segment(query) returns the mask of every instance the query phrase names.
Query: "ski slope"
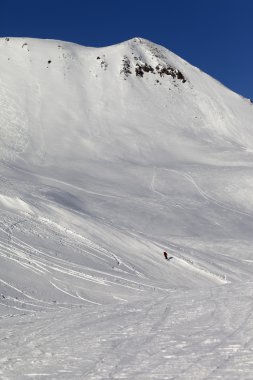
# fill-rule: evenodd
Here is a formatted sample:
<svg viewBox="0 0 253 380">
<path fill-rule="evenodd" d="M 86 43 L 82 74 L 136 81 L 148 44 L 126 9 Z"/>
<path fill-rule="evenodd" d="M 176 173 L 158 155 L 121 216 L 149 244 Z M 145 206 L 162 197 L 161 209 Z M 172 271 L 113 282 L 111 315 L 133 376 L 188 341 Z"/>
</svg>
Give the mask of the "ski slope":
<svg viewBox="0 0 253 380">
<path fill-rule="evenodd" d="M 253 131 L 253 104 L 232 91 L 166 49 L 144 39 L 136 38 L 114 46 L 99 48 L 84 47 L 60 41 L 19 38 L 0 38 L 0 45 L 0 354 L 0 377 L 4 379 L 160 379 L 251 379 L 253 375 L 252 274 L 253 184 L 252 175 Z M 165 249 L 171 259 L 166 262 L 162 254 Z"/>
</svg>

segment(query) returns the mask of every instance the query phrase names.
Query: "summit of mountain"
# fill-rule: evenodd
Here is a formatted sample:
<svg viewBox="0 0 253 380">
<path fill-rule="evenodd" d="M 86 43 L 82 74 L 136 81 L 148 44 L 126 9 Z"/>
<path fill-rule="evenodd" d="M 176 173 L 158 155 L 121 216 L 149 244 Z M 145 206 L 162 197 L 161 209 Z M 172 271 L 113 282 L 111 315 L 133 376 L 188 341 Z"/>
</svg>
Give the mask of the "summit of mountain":
<svg viewBox="0 0 253 380">
<path fill-rule="evenodd" d="M 253 151 L 252 126 L 253 108 L 251 104 L 216 81 L 163 47 L 141 38 L 135 38 L 117 45 L 100 48 L 92 48 L 59 41 L 24 38 L 1 38 L 0 43 L 0 59 L 1 81 L 0 100 L 1 104 L 0 121 L 2 136 L 0 157 L 4 160 L 24 160 L 32 166 L 66 165 L 65 161 L 98 160 L 112 161 L 117 160 L 124 160 L 142 164 L 163 165 L 170 160 L 216 162 L 216 158 L 231 161 L 225 152 L 240 148 L 245 151 Z"/>
</svg>

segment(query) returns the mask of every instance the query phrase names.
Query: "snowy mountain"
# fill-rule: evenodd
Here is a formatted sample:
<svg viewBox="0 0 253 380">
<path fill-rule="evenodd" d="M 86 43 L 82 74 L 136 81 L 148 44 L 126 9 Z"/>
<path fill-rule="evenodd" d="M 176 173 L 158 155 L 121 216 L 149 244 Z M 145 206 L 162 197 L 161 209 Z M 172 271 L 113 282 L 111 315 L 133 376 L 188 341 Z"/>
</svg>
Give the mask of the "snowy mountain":
<svg viewBox="0 0 253 380">
<path fill-rule="evenodd" d="M 117 379 L 249 379 L 253 371 L 252 302 L 253 184 L 253 106 L 251 102 L 234 93 L 215 80 L 164 48 L 141 38 L 136 38 L 114 46 L 99 48 L 84 47 L 66 42 L 23 38 L 0 38 L 0 202 L 1 214 L 0 237 L 0 270 L 1 360 L 0 373 L 2 378 Z M 170 260 L 164 261 L 163 250 L 168 252 Z"/>
</svg>

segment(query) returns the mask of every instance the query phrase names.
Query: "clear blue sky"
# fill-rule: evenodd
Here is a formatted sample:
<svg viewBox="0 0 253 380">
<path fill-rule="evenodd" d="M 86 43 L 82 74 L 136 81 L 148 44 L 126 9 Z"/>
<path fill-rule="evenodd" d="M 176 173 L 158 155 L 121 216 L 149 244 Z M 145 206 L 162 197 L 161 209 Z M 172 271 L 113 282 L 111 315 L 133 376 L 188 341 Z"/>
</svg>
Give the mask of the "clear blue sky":
<svg viewBox="0 0 253 380">
<path fill-rule="evenodd" d="M 89 0 L 7 0 L 2 2 L 0 12 L 0 36 L 20 36 L 66 40 L 88 46 L 104 46 L 120 42 L 135 37 L 143 37 L 165 46 L 192 64 L 213 76 L 230 88 L 246 97 L 253 99 L 253 0 L 161 0 L 157 1 L 143 0 Z"/>
</svg>

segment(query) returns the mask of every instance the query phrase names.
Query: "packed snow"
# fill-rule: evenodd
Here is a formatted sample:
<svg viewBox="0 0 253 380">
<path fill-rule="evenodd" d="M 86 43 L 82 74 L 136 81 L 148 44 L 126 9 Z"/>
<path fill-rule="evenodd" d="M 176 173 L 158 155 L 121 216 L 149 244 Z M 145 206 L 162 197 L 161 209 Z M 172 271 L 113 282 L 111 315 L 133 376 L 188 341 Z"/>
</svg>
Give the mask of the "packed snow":
<svg viewBox="0 0 253 380">
<path fill-rule="evenodd" d="M 139 37 L 111 47 L 92 48 L 59 41 L 22 38 L 0 38 L 0 207 L 0 379 L 77 379 L 180 380 L 253 379 L 253 178 L 253 104 L 164 48 Z M 168 252 L 168 260 L 164 259 L 163 251 Z"/>
</svg>

